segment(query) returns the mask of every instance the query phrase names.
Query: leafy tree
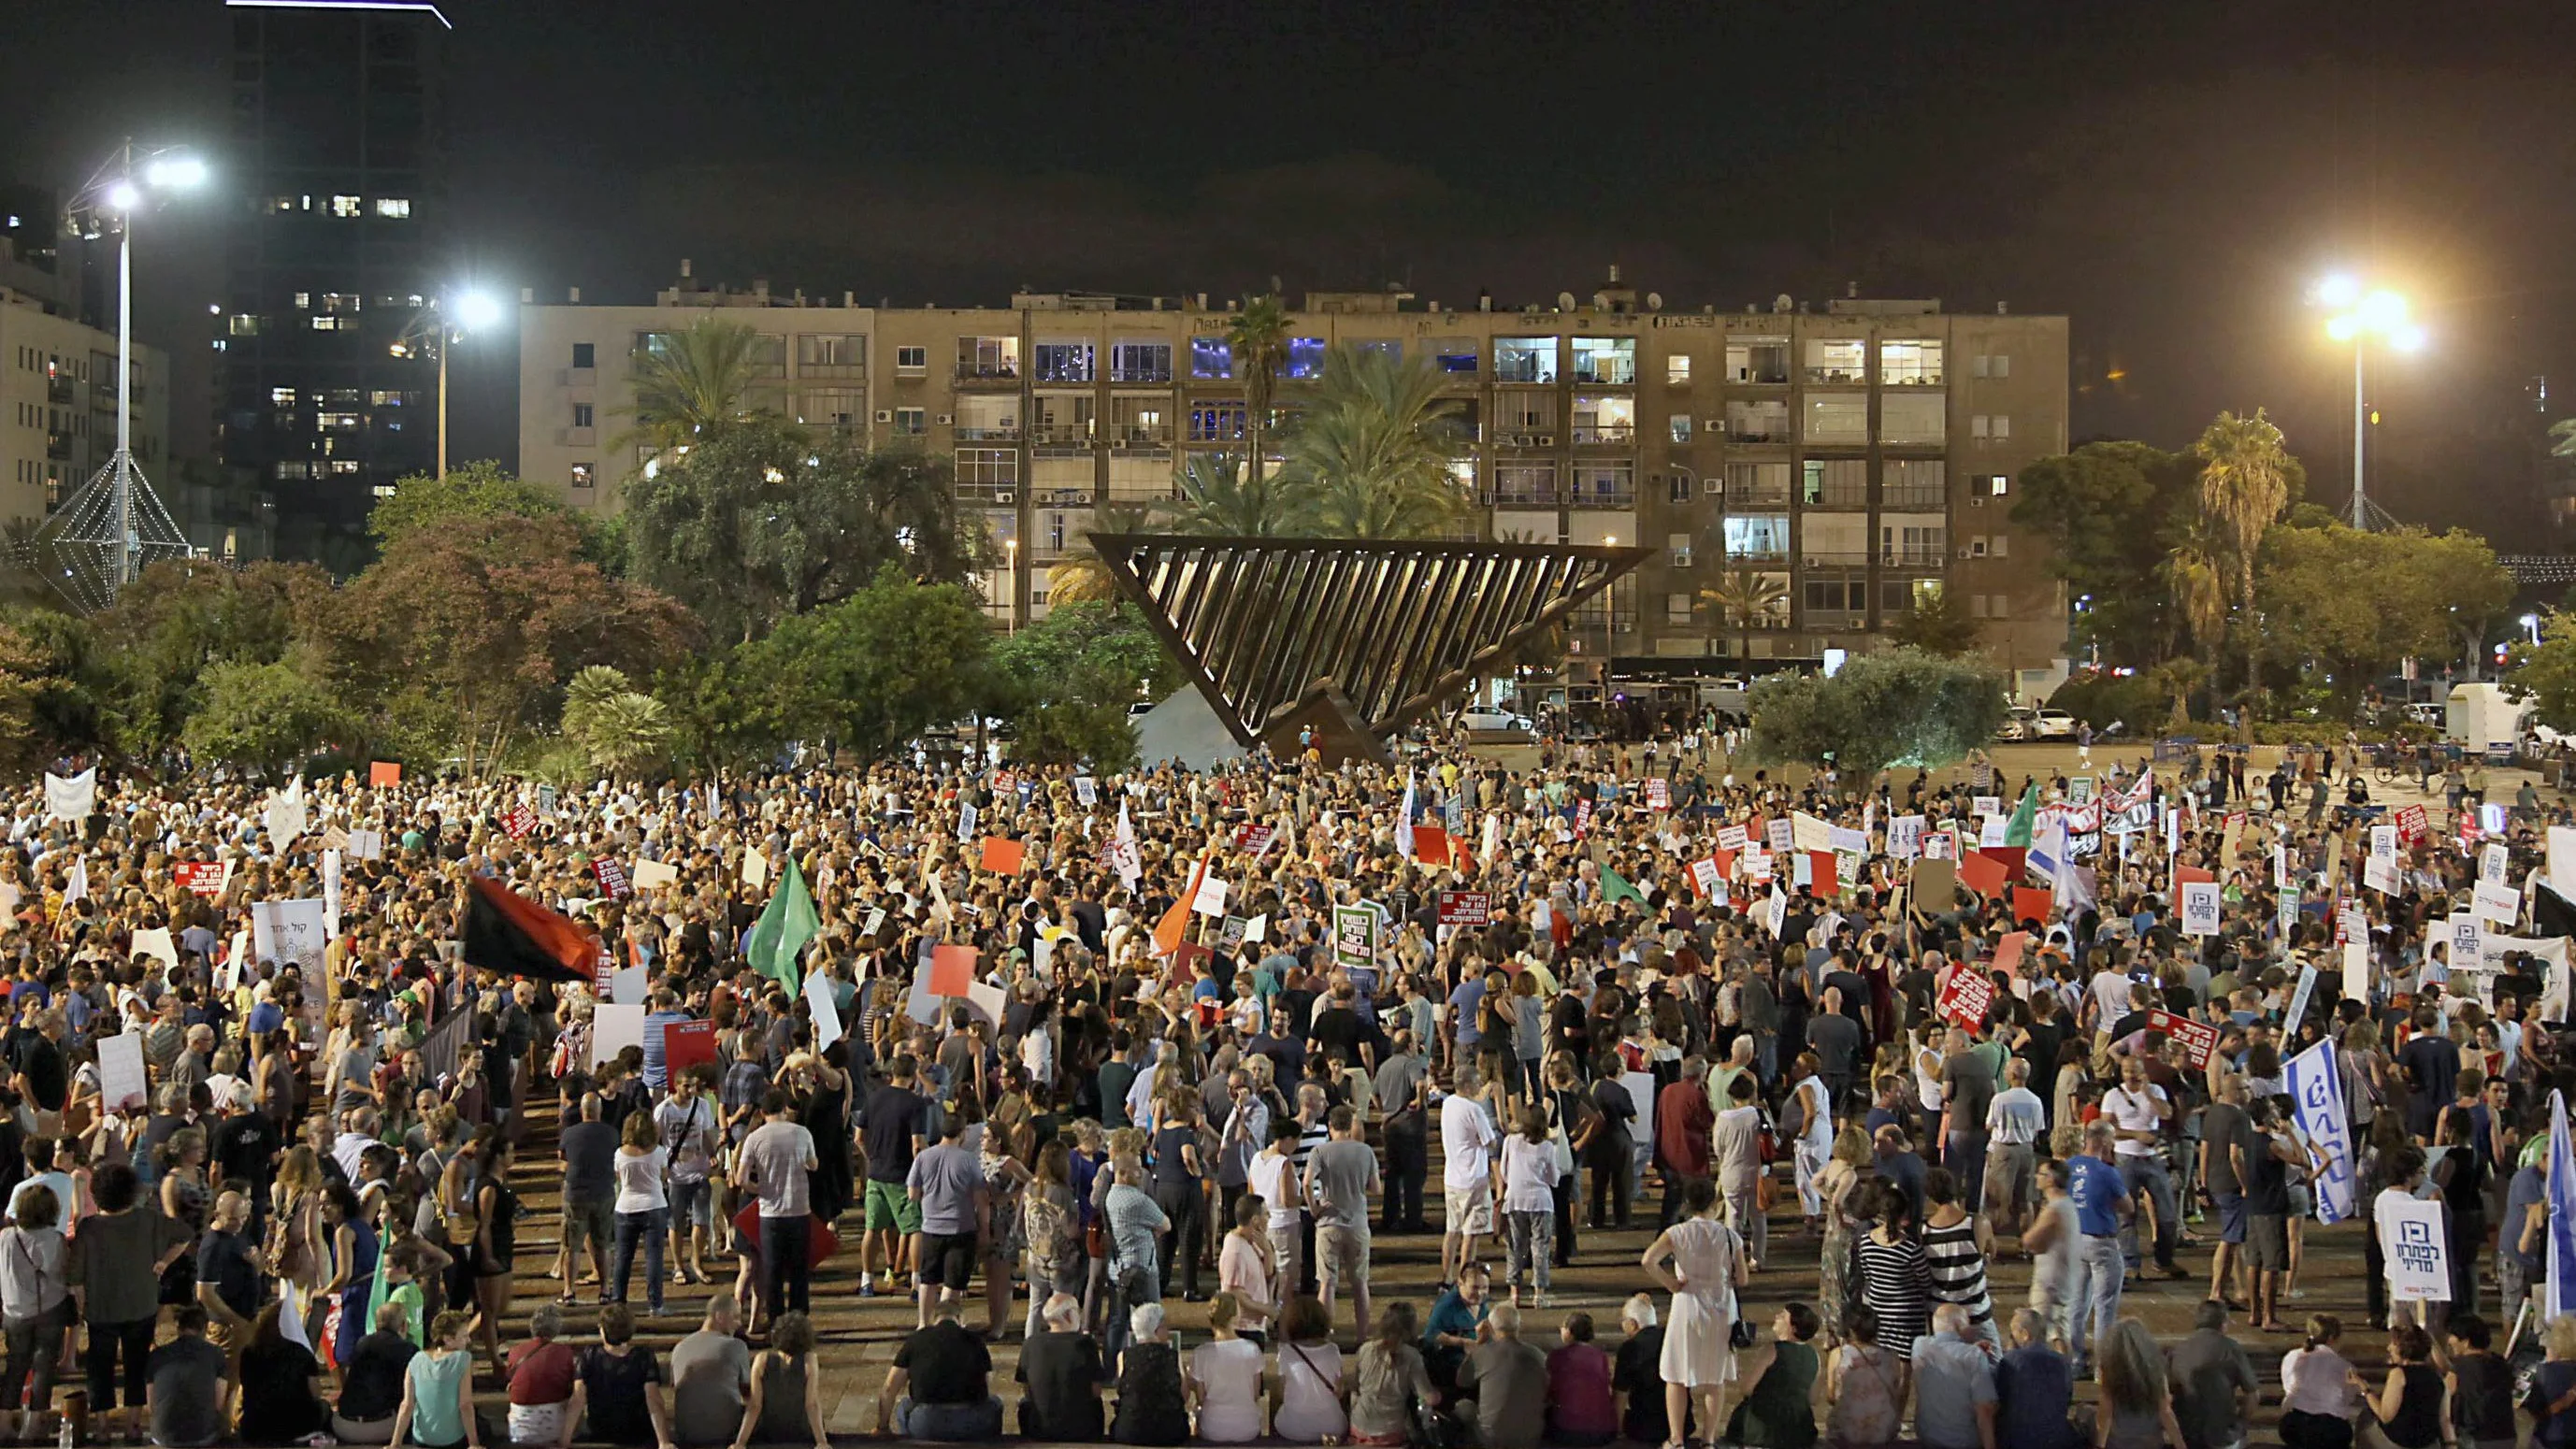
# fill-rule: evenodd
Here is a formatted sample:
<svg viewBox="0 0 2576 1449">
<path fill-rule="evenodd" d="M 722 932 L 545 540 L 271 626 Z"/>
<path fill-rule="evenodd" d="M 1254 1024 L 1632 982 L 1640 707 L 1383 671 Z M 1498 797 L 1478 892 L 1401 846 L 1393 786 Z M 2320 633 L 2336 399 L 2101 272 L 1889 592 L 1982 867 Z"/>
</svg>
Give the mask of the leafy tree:
<svg viewBox="0 0 2576 1449">
<path fill-rule="evenodd" d="M 1463 518 L 1468 502 L 1457 486 L 1450 464 L 1465 443 L 1454 401 L 1441 396 L 1447 377 L 1420 354 L 1407 359 L 1336 345 L 1329 354 L 1309 409 L 1288 439 L 1286 473 L 1308 526 L 1324 536 L 1383 539 L 1420 538 L 1445 533 Z"/>
<path fill-rule="evenodd" d="M 2509 695 L 2532 700 L 2537 721 L 2555 730 L 2576 730 L 2576 612 L 2550 606 L 2541 613 L 2540 643 L 2517 642 L 2510 647 L 2508 668 L 2503 681 Z"/>
<path fill-rule="evenodd" d="M 735 675 L 741 690 L 739 706 L 751 716 L 744 729 L 780 741 L 830 742 L 866 761 L 882 759 L 926 729 L 973 714 L 988 695 L 991 631 L 974 597 L 960 585 L 920 583 L 890 566 L 864 587 L 835 603 L 781 620 L 775 630 L 740 650 Z"/>
<path fill-rule="evenodd" d="M 618 579 L 576 555 L 580 536 L 570 519 L 495 515 L 408 534 L 394 541 L 381 561 L 339 592 L 330 620 L 327 657 L 336 682 L 371 701 L 381 718 L 405 721 L 405 737 L 459 754 L 469 778 L 499 761 L 524 731 L 538 724 L 566 683 L 585 665 L 610 664 L 641 673 L 679 657 L 696 632 L 683 606 L 648 587 Z"/>
<path fill-rule="evenodd" d="M 1771 763 L 1835 764 L 1848 788 L 1861 788 L 1892 763 L 1937 768 L 1957 761 L 1992 738 L 2007 709 L 2003 675 L 1978 663 L 1946 659 L 1903 647 L 1852 657 L 1835 676 L 1775 674 L 1757 683 L 1750 697 L 1750 749 L 1755 759 Z"/>
<path fill-rule="evenodd" d="M 2273 528 L 2262 550 L 2258 592 L 2263 658 L 2312 682 L 2329 682 L 2336 705 L 2348 711 L 2369 685 L 2408 655 L 2448 653 L 2469 615 L 2481 643 L 2486 622 L 2510 602 L 2514 584 L 2482 541 L 2460 532 L 2436 537 L 2411 528 L 2362 533 L 2319 513 L 2314 525 L 2286 524 Z"/>
<path fill-rule="evenodd" d="M 1136 743 L 1128 709 L 1136 703 L 1160 699 L 1184 682 L 1180 669 L 1133 605 L 1090 604 L 1054 605 L 1046 618 L 1020 630 L 995 647 L 993 663 L 1000 688 L 1002 713 L 1014 723 L 1016 756 L 1042 764 L 1088 762 L 1096 772 L 1124 771 L 1136 762 Z"/>
<path fill-rule="evenodd" d="M 751 326 L 709 315 L 663 337 L 636 358 L 632 378 L 634 431 L 626 443 L 637 443 L 658 454 L 675 453 L 725 425 L 750 419 L 762 412 L 756 394 L 764 339 Z"/>
<path fill-rule="evenodd" d="M 1892 623 L 1888 631 L 1891 642 L 1943 657 L 1957 657 L 1976 649 L 1982 630 L 1970 613 L 1964 593 L 1944 588 L 1932 594 L 1928 601 L 1918 601 L 1913 608 Z"/>
<path fill-rule="evenodd" d="M 1206 536 L 1270 537 L 1296 533 L 1300 517 L 1299 492 L 1278 472 L 1255 478 L 1242 457 L 1224 453 L 1191 453 L 1176 477 L 1176 497 L 1153 505 L 1154 523 L 1167 532 Z"/>
<path fill-rule="evenodd" d="M 1106 503 L 1095 510 L 1093 526 L 1048 571 L 1048 599 L 1050 606 L 1113 601 L 1117 591 L 1108 569 L 1090 539 L 1093 533 L 1116 535 L 1148 531 L 1151 523 L 1151 507 L 1133 503 Z"/>
<path fill-rule="evenodd" d="M 980 525 L 957 509 L 949 465 L 913 447 L 873 451 L 843 434 L 813 439 L 779 419 L 764 418 L 721 428 L 628 489 L 628 541 L 633 576 L 689 604 L 714 638 L 739 641 L 757 638 L 786 617 L 849 597 L 888 566 L 925 583 L 963 582 L 989 551 Z"/>
<path fill-rule="evenodd" d="M 2413 560 L 2432 602 L 2443 609 L 2452 642 L 2459 649 L 2469 679 L 2480 677 L 2489 631 L 2508 616 L 2517 590 L 2512 574 L 2502 567 L 2492 546 L 2480 535 L 2457 528 L 2424 539 Z"/>
<path fill-rule="evenodd" d="M 1788 599 L 1787 586 L 1778 576 L 1739 566 L 1720 575 L 1716 583 L 1698 591 L 1701 603 L 1721 631 L 1732 624 L 1738 631 L 1738 657 L 1750 659 L 1750 634 L 1755 621 L 1784 608 Z"/>
<path fill-rule="evenodd" d="M 444 478 L 426 473 L 398 479 L 391 494 L 377 502 L 369 513 L 367 529 L 381 548 L 412 530 L 460 519 L 503 515 L 536 518 L 563 515 L 565 507 L 549 489 L 523 480 L 487 460 L 468 463 L 450 470 Z"/>
<path fill-rule="evenodd" d="M 2017 475 L 2011 521 L 2048 537 L 2050 572 L 2067 583 L 2069 594 L 2087 600 L 2078 624 L 2109 658 L 2124 663 L 2149 663 L 2173 648 L 2173 626 L 2167 613 L 2168 585 L 2161 573 L 2177 522 L 2197 511 L 2190 460 L 2135 441 L 2100 441 L 2032 463 Z"/>
<path fill-rule="evenodd" d="M 2199 515 L 2236 602 L 2247 691 L 2255 689 L 2257 664 L 2265 632 L 2255 626 L 2257 558 L 2267 533 L 2301 490 L 2305 475 L 2286 450 L 2281 432 L 2259 408 L 2250 418 L 2222 411 L 2194 445 L 2193 456 L 2199 461 Z M 2246 728 L 2251 731 L 2251 712 L 2246 713 Z"/>
<path fill-rule="evenodd" d="M 347 726 L 348 718 L 337 698 L 313 673 L 294 663 L 232 660 L 215 663 L 202 673 L 203 704 L 186 721 L 182 737 L 197 760 L 236 766 L 271 782 L 287 776 Z"/>
<path fill-rule="evenodd" d="M 90 620 L 106 682 L 102 695 L 117 742 L 128 753 L 146 756 L 178 742 L 189 717 L 205 704 L 200 677 L 213 665 L 224 662 L 275 663 L 312 632 L 332 610 L 334 591 L 328 574 L 315 565 L 259 562 L 238 570 L 194 559 L 155 563 L 119 592 L 113 604 Z"/>
<path fill-rule="evenodd" d="M 1271 422 L 1278 376 L 1286 365 L 1290 319 L 1281 299 L 1274 294 L 1248 297 L 1227 328 L 1232 366 L 1245 387 L 1247 452 L 1257 471 L 1267 471 L 1264 439 Z"/>
<path fill-rule="evenodd" d="M 562 733 L 593 769 L 609 774 L 638 769 L 662 757 L 671 742 L 675 729 L 669 709 L 655 696 L 631 690 L 626 674 L 608 665 L 590 665 L 576 672 L 568 686 L 561 718 Z"/>
</svg>

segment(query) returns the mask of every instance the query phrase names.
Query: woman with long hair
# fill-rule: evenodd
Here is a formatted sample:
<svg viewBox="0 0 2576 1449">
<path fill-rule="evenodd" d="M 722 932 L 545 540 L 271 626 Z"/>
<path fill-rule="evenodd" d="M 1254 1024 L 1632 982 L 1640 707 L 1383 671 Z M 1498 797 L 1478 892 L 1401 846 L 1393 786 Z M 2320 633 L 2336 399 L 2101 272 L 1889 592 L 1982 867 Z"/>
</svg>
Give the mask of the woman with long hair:
<svg viewBox="0 0 2576 1449">
<path fill-rule="evenodd" d="M 1553 1193 L 1556 1173 L 1546 1112 L 1540 1105 L 1523 1105 L 1511 1133 L 1502 1140 L 1499 1153 L 1503 1213 L 1508 1249 L 1509 1302 L 1519 1307 L 1524 1284 L 1533 1282 L 1537 1306 L 1547 1307 L 1554 1254 L 1555 1219 Z"/>
<path fill-rule="evenodd" d="M 39 1181 L 18 1191 L 10 1226 L 0 1230 L 0 1324 L 5 1324 L 6 1364 L 0 1375 L 0 1406 L 6 1406 L 14 1423 L 13 1441 L 22 1442 L 41 1434 L 53 1391 L 60 1352 L 75 1315 L 66 1279 L 66 1239 L 60 1227 L 61 1203 L 53 1188 Z M 32 1410 L 17 1409 L 32 1379 L 32 1392 L 24 1398 Z"/>
<path fill-rule="evenodd" d="M 258 1311 L 241 1352 L 238 1377 L 240 1410 L 237 1437 L 244 1444 L 293 1444 L 328 1428 L 328 1413 L 318 1391 L 323 1368 L 309 1348 L 283 1333 L 281 1305 L 273 1300 Z"/>
<path fill-rule="evenodd" d="M 1273 1433 L 1289 1443 L 1338 1444 L 1348 1431 L 1351 1388 L 1347 1367 L 1331 1337 L 1331 1316 L 1318 1299 L 1300 1295 L 1289 1304 L 1281 1320 L 1269 1381 Z"/>
<path fill-rule="evenodd" d="M 1686 1421 L 1694 1394 L 1701 1398 L 1699 1424 L 1715 1427 L 1726 1423 L 1724 1397 L 1734 1369 L 1730 1339 L 1738 1289 L 1748 1280 L 1748 1268 L 1740 1240 L 1722 1217 L 1714 1182 L 1694 1178 L 1683 1189 L 1688 1216 L 1658 1236 L 1643 1255 L 1642 1266 L 1672 1297 L 1661 1359 L 1669 1423 L 1677 1427 Z M 1681 1449 L 1676 1440 L 1667 1449 Z"/>
<path fill-rule="evenodd" d="M 1388 1449 L 1411 1442 L 1414 1403 L 1435 1407 L 1442 1397 L 1430 1378 L 1419 1347 L 1420 1328 L 1417 1313 L 1409 1302 L 1395 1301 L 1381 1311 L 1371 1336 L 1357 1351 L 1348 1410 L 1349 1443 Z"/>
<path fill-rule="evenodd" d="M 2094 1436 L 2095 1449 L 2185 1449 L 2185 1443 L 2172 1407 L 2165 1357 L 2141 1320 L 2124 1316 L 2094 1349 L 2099 1368 Z"/>
<path fill-rule="evenodd" d="M 1193 1349 L 1185 1361 L 1184 1381 L 1196 1414 L 1196 1437 L 1210 1443 L 1242 1443 L 1262 1435 L 1266 1429 L 1260 1391 L 1264 1375 L 1260 1347 L 1241 1339 L 1235 1330 L 1237 1306 L 1231 1295 L 1218 1292 L 1209 1303 L 1207 1320 L 1212 1340 Z"/>
<path fill-rule="evenodd" d="M 1851 1264 L 1855 1239 L 1862 1226 L 1853 1209 L 1873 1157 L 1870 1140 L 1859 1123 L 1846 1121 L 1834 1138 L 1830 1158 L 1813 1184 L 1823 1210 L 1819 1268 L 1818 1309 L 1829 1337 L 1838 1337 L 1853 1304 Z"/>
<path fill-rule="evenodd" d="M 627 1303 L 638 1243 L 643 1245 L 649 1313 L 658 1318 L 664 1313 L 665 1255 L 670 1221 L 666 1183 L 669 1154 L 661 1145 L 659 1128 L 650 1112 L 628 1114 L 620 1130 L 621 1144 L 612 1160 L 616 1188 L 615 1221 L 610 1282 L 603 1295 L 603 1302 Z"/>
</svg>

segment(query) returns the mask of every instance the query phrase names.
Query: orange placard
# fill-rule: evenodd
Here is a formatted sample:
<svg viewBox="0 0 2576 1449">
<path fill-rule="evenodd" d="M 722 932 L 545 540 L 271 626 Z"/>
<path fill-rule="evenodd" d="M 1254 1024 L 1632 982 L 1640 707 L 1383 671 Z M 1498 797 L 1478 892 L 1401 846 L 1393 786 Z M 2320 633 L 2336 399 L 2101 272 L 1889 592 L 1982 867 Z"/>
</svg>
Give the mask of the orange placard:
<svg viewBox="0 0 2576 1449">
<path fill-rule="evenodd" d="M 934 947 L 929 984 L 930 994 L 937 997 L 964 997 L 973 983 L 977 952 L 974 947 L 963 945 L 939 945 Z"/>
<path fill-rule="evenodd" d="M 980 866 L 983 871 L 1000 875 L 1017 875 L 1024 866 L 1025 846 L 1020 840 L 1001 837 L 987 837 L 982 841 Z"/>
<path fill-rule="evenodd" d="M 392 788 L 400 785 L 402 776 L 402 766 L 397 762 L 372 761 L 370 765 L 369 784 L 371 788 Z"/>
<path fill-rule="evenodd" d="M 2214 883 L 2216 878 L 2213 872 L 2205 868 L 2187 865 L 2175 865 L 2174 870 L 2174 883 L 2177 888 L 2181 885 L 2195 883 Z"/>
<path fill-rule="evenodd" d="M 2054 906 L 2053 891 L 2041 888 L 2016 886 L 2012 894 L 2012 913 L 2015 921 L 2036 921 L 2045 924 Z"/>
<path fill-rule="evenodd" d="M 1971 850 L 1961 860 L 1958 872 L 1959 881 L 1981 898 L 1992 900 L 2004 889 L 2008 876 L 2007 868 L 2003 862 L 1981 851 Z"/>
</svg>

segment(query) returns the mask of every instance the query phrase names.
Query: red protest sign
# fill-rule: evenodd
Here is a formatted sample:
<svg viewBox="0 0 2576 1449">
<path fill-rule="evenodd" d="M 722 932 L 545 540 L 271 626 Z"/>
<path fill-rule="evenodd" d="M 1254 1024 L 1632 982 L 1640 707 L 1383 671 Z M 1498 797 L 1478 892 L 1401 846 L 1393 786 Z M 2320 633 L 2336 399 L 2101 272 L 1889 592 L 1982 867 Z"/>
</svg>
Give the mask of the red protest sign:
<svg viewBox="0 0 2576 1449">
<path fill-rule="evenodd" d="M 219 862 L 183 862 L 173 866 L 173 875 L 176 883 L 192 894 L 210 896 L 220 894 L 227 874 L 226 866 Z"/>
<path fill-rule="evenodd" d="M 2012 914 L 2015 921 L 2035 920 L 2045 924 L 2054 906 L 2054 891 L 2039 888 L 2016 886 L 2012 894 Z"/>
<path fill-rule="evenodd" d="M 1276 836 L 1276 827 L 1268 824 L 1246 824 L 1238 827 L 1233 837 L 1233 846 L 1237 851 L 1257 856 L 1264 855 Z"/>
<path fill-rule="evenodd" d="M 370 788 L 392 788 L 400 785 L 402 776 L 402 766 L 395 762 L 374 761 L 370 763 L 369 782 Z"/>
<path fill-rule="evenodd" d="M 1809 851 L 1808 855 L 1810 863 L 1810 888 L 1812 893 L 1819 898 L 1834 896 L 1838 889 L 1835 856 L 1829 851 Z"/>
<path fill-rule="evenodd" d="M 716 1027 L 711 1020 L 661 1023 L 666 1066 L 669 1073 L 675 1076 L 700 1065 L 712 1065 L 716 1058 Z"/>
<path fill-rule="evenodd" d="M 1670 787 L 1667 779 L 1659 776 L 1649 778 L 1646 783 L 1646 797 L 1650 807 L 1659 811 L 1669 810 L 1671 806 Z"/>
<path fill-rule="evenodd" d="M 1443 890 L 1437 896 L 1437 921 L 1441 926 L 1474 927 L 1488 925 L 1491 920 L 1491 893 L 1481 891 Z"/>
<path fill-rule="evenodd" d="M 2182 1017 L 2161 1009 L 2149 1011 L 2146 1030 L 2161 1034 L 2184 1044 L 2194 1068 L 2205 1068 L 2219 1041 L 2219 1033 L 2214 1026 Z"/>
<path fill-rule="evenodd" d="M 524 804 L 508 811 L 500 820 L 504 830 L 513 840 L 522 839 L 533 830 L 537 819 L 535 812 Z"/>
<path fill-rule="evenodd" d="M 2005 888 L 2009 872 L 2003 862 L 1980 850 L 1969 850 L 1958 866 L 1958 880 L 1981 898 L 1992 900 Z"/>
<path fill-rule="evenodd" d="M 2009 972 L 2019 963 L 2028 944 L 2029 932 L 2016 931 L 2007 934 L 1999 939 L 1993 961 L 1993 970 Z"/>
<path fill-rule="evenodd" d="M 1450 838 L 1444 828 L 1418 824 L 1414 829 L 1414 856 L 1421 863 L 1432 865 L 1446 865 L 1451 859 L 1452 847 Z"/>
<path fill-rule="evenodd" d="M 1950 980 L 1943 988 L 1936 1003 L 1937 1014 L 1964 1030 L 1974 1030 L 1982 1026 L 1992 1002 L 1993 984 L 1982 972 L 1963 967 L 1952 973 Z"/>
<path fill-rule="evenodd" d="M 963 945 L 940 945 L 934 947 L 929 984 L 930 994 L 937 997 L 964 997 L 973 983 L 977 953 L 974 947 Z"/>
<path fill-rule="evenodd" d="M 2402 840 L 2411 847 L 2425 842 L 2429 837 L 2429 824 L 2426 810 L 2420 803 L 2400 807 L 2393 813 L 2392 820 Z"/>
<path fill-rule="evenodd" d="M 625 869 L 618 863 L 603 857 L 594 860 L 592 864 L 593 873 L 603 890 L 611 899 L 622 899 L 631 894 L 631 883 Z"/>
<path fill-rule="evenodd" d="M 1025 847 L 1020 840 L 1001 837 L 987 837 L 981 843 L 980 868 L 986 872 L 1007 876 L 1019 874 L 1024 863 Z"/>
</svg>

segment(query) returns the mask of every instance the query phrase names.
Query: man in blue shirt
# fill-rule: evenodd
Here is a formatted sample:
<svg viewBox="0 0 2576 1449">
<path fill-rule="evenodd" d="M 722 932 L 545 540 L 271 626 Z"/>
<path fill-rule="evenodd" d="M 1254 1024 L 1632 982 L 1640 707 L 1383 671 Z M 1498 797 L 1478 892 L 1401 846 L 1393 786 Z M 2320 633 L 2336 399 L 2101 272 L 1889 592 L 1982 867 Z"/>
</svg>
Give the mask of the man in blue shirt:
<svg viewBox="0 0 2576 1449">
<path fill-rule="evenodd" d="M 2119 1240 L 2120 1227 L 2134 1215 L 2135 1205 L 2114 1161 L 2115 1128 L 2108 1119 L 2098 1119 L 2085 1129 L 2085 1153 L 2068 1159 L 2069 1196 L 2076 1206 L 2080 1239 L 2070 1318 L 2070 1351 L 2078 1379 L 2088 1375 L 2090 1342 L 2108 1332 L 2117 1319 L 2125 1271 Z"/>
</svg>

